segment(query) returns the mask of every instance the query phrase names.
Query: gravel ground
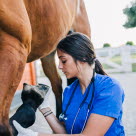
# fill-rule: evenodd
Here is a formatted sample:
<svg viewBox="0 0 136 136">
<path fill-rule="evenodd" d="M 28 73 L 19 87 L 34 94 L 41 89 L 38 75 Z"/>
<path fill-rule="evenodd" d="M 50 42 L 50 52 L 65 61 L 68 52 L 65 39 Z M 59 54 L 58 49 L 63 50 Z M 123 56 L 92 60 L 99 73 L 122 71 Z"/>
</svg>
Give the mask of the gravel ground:
<svg viewBox="0 0 136 136">
<path fill-rule="evenodd" d="M 136 86 L 135 88 L 136 82 L 136 73 L 125 73 L 123 74 L 112 74 L 111 76 L 115 78 L 119 81 L 120 81 L 120 82 L 124 89 L 125 93 L 124 112 L 123 119 L 123 120 L 125 128 L 126 134 L 126 136 L 136 136 Z"/>
</svg>

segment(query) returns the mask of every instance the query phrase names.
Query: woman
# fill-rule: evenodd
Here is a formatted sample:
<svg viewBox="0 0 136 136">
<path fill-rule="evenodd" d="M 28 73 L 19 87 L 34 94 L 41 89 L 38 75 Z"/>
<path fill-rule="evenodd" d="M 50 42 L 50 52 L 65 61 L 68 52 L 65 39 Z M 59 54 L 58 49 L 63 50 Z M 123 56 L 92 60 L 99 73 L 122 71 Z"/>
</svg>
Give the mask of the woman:
<svg viewBox="0 0 136 136">
<path fill-rule="evenodd" d="M 74 33 L 61 40 L 57 47 L 57 51 L 59 60 L 59 67 L 64 73 L 68 79 L 75 77 L 78 79 L 69 86 L 64 90 L 63 97 L 62 113 L 59 120 L 55 116 L 51 111 L 47 103 L 47 97 L 40 107 L 40 109 L 44 116 L 47 121 L 51 127 L 55 134 L 40 134 L 36 132 L 30 131 L 32 130 L 22 128 L 17 122 L 13 122 L 15 126 L 19 132 L 19 136 L 50 136 L 54 135 L 63 136 L 68 136 L 70 133 L 74 136 L 125 136 L 124 132 L 124 128 L 122 125 L 122 104 L 124 100 L 124 92 L 119 83 L 114 79 L 108 76 L 104 71 L 100 63 L 97 59 L 94 50 L 93 46 L 89 38 L 83 34 L 79 33 Z"/>
</svg>

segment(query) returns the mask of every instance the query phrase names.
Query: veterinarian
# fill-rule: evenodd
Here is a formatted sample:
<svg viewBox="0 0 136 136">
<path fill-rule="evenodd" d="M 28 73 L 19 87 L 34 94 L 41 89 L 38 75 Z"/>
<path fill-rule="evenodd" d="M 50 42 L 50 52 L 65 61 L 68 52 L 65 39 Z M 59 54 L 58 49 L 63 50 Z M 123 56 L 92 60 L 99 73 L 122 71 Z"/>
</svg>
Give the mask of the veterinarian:
<svg viewBox="0 0 136 136">
<path fill-rule="evenodd" d="M 45 99 L 45 100 L 39 108 L 55 134 L 41 134 L 37 132 L 33 132 L 32 130 L 23 128 L 18 123 L 14 121 L 14 124 L 19 133 L 19 136 L 67 136 L 71 135 L 76 136 L 125 136 L 124 129 L 122 122 L 122 104 L 124 100 L 124 92 L 118 81 L 108 76 L 104 70 L 103 70 L 102 66 L 99 61 L 96 57 L 92 43 L 88 37 L 80 33 L 73 33 L 60 41 L 57 47 L 57 51 L 59 60 L 59 67 L 64 73 L 68 79 L 75 77 L 78 79 L 65 89 L 63 95 L 62 114 L 60 114 L 59 121 L 52 112 L 48 105 L 48 98 L 47 100 L 48 94 Z"/>
</svg>

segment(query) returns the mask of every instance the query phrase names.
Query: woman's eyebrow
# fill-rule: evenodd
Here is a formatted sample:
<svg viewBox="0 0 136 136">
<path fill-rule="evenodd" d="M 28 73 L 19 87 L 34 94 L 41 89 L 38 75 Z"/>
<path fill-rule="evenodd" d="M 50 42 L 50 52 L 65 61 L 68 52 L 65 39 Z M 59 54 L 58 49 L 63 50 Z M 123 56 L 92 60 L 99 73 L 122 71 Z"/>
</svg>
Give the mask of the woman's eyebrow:
<svg viewBox="0 0 136 136">
<path fill-rule="evenodd" d="M 59 56 L 59 60 L 61 58 L 65 58 L 65 56 Z"/>
</svg>

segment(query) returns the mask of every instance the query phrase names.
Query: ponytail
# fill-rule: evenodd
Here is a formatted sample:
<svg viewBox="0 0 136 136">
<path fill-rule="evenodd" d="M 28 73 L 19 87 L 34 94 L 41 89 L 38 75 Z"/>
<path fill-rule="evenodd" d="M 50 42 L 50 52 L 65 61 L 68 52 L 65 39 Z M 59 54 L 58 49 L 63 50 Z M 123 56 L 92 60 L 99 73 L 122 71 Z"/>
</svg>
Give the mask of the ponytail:
<svg viewBox="0 0 136 136">
<path fill-rule="evenodd" d="M 102 75 L 108 75 L 104 70 L 102 65 L 97 58 L 95 61 L 95 72 Z"/>
</svg>

